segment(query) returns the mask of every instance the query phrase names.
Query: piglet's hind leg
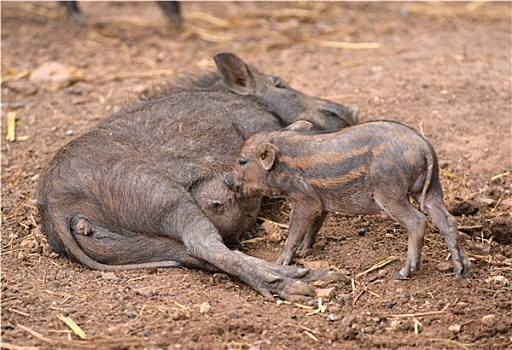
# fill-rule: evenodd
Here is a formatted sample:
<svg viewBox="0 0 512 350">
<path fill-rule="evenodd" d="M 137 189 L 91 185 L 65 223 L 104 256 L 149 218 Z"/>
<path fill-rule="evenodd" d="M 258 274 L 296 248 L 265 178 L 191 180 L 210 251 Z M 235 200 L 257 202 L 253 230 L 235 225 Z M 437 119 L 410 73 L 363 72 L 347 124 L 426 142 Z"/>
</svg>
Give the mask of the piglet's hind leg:
<svg viewBox="0 0 512 350">
<path fill-rule="evenodd" d="M 470 277 L 470 260 L 461 247 L 460 241 L 460 237 L 456 222 L 453 216 L 447 210 L 442 199 L 442 191 L 434 188 L 427 193 L 424 204 L 426 212 L 428 213 L 438 228 L 446 243 L 452 256 L 453 263 L 455 267 L 456 277 L 457 279 Z"/>
<path fill-rule="evenodd" d="M 409 234 L 408 239 L 408 246 L 406 262 L 404 266 L 396 275 L 396 279 L 407 279 L 413 272 L 419 268 L 424 236 L 427 224 L 427 218 L 412 205 L 406 197 L 399 200 L 387 198 L 379 198 L 376 196 L 375 198 L 378 204 L 394 219 L 407 228 Z"/>
</svg>

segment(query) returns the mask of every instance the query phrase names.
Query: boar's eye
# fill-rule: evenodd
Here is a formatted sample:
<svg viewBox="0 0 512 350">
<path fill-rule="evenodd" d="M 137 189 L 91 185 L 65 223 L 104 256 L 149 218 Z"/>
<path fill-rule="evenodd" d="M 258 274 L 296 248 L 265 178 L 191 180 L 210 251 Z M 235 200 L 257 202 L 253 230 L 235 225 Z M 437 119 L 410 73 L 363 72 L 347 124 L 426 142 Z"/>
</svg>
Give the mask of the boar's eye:
<svg viewBox="0 0 512 350">
<path fill-rule="evenodd" d="M 240 157 L 238 160 L 239 165 L 241 166 L 245 166 L 247 163 L 247 159 L 243 157 Z"/>
<path fill-rule="evenodd" d="M 223 205 L 220 201 L 216 200 L 207 200 L 207 209 L 213 210 L 217 210 L 221 208 Z"/>
<path fill-rule="evenodd" d="M 287 89 L 288 87 L 288 86 L 281 78 L 275 77 L 274 76 L 273 82 L 274 86 L 281 89 Z"/>
</svg>

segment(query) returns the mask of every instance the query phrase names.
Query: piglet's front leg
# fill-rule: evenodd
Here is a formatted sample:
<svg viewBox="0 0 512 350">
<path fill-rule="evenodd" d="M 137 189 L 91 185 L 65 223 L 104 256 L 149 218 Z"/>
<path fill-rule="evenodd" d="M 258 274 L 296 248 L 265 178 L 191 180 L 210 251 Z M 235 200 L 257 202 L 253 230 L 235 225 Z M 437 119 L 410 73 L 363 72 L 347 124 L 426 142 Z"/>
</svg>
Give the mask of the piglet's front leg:
<svg viewBox="0 0 512 350">
<path fill-rule="evenodd" d="M 305 200 L 303 199 L 299 201 L 294 201 L 291 203 L 292 209 L 289 233 L 283 250 L 279 257 L 276 261 L 278 264 L 289 265 L 293 259 L 296 251 L 303 241 L 306 235 L 314 223 L 321 217 L 323 212 L 319 202 L 312 200 Z"/>
</svg>

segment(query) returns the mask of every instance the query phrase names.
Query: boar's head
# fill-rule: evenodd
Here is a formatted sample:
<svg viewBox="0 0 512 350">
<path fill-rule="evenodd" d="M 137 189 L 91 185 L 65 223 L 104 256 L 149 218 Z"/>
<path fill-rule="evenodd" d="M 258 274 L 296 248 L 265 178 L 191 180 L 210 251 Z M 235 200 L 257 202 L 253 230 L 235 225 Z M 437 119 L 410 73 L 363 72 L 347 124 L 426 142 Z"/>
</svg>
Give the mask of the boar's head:
<svg viewBox="0 0 512 350">
<path fill-rule="evenodd" d="M 239 57 L 232 53 L 218 53 L 214 58 L 216 64 L 222 80 L 233 93 L 246 96 L 269 108 L 279 119 L 282 126 L 287 126 L 299 120 L 307 120 L 314 124 L 315 128 L 319 130 L 337 130 L 344 127 L 357 124 L 358 118 L 358 110 L 329 101 L 312 97 L 295 90 L 279 77 L 264 74 L 244 63 Z"/>
<path fill-rule="evenodd" d="M 224 243 L 229 246 L 234 246 L 239 244 L 239 239 L 241 235 L 252 227 L 256 220 L 260 205 L 261 197 L 247 198 L 241 198 L 228 188 L 224 182 L 222 175 L 216 175 L 209 179 L 201 181 L 190 189 L 192 195 L 196 202 L 203 212 L 218 230 L 223 239 Z"/>
</svg>

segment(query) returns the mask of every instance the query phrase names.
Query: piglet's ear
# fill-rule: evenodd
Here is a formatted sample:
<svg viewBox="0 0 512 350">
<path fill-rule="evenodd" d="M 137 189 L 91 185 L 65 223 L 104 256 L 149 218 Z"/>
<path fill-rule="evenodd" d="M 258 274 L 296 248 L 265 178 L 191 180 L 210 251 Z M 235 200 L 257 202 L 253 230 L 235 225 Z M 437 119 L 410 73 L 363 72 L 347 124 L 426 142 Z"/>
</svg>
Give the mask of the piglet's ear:
<svg viewBox="0 0 512 350">
<path fill-rule="evenodd" d="M 287 130 L 300 132 L 304 132 L 312 130 L 314 126 L 311 122 L 304 120 L 300 120 L 284 128 L 284 130 Z"/>
<path fill-rule="evenodd" d="M 278 148 L 274 145 L 270 143 L 264 143 L 258 146 L 259 161 L 265 171 L 266 169 L 267 171 L 271 169 L 273 165 L 278 152 Z"/>
</svg>

